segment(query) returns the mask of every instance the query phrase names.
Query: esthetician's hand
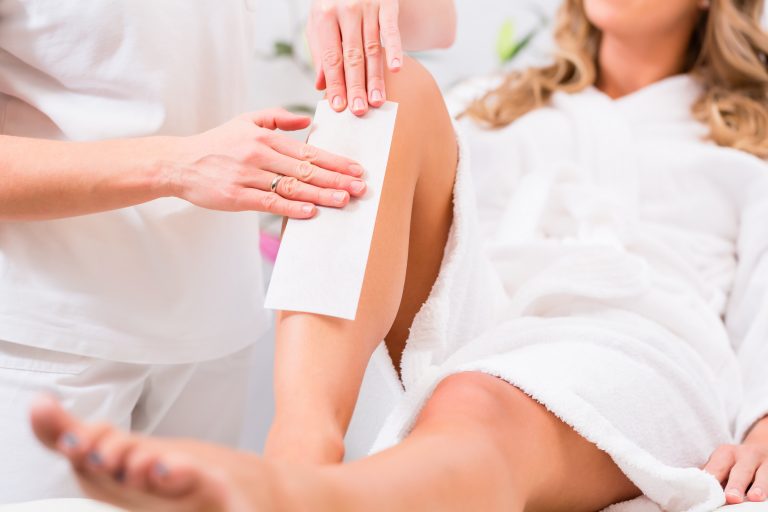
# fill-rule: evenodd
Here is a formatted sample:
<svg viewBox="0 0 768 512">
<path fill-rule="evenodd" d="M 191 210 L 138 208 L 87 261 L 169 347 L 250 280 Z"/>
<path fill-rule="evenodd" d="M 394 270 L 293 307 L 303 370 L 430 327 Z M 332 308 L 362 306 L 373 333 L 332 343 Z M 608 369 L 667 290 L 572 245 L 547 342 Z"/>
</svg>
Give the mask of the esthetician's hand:
<svg viewBox="0 0 768 512">
<path fill-rule="evenodd" d="M 738 504 L 745 501 L 762 502 L 768 498 L 768 417 L 757 423 L 741 445 L 728 445 L 720 446 L 712 455 L 703 469 L 715 476 L 724 486 L 727 504 Z"/>
<path fill-rule="evenodd" d="M 356 115 L 364 115 L 370 106 L 379 107 L 386 101 L 384 75 L 385 65 L 393 72 L 398 72 L 404 62 L 401 37 L 399 27 L 399 0 L 313 0 L 308 26 L 308 39 L 317 72 L 316 87 L 320 90 L 326 89 L 326 95 L 333 109 L 340 112 L 348 107 Z"/>
<path fill-rule="evenodd" d="M 316 205 L 342 207 L 349 203 L 350 196 L 362 196 L 367 186 L 361 178 L 364 170 L 352 160 L 331 154 L 295 140 L 274 130 L 294 131 L 308 127 L 312 119 L 277 109 L 242 115 L 221 126 L 199 135 L 178 139 L 179 144 L 172 162 L 169 176 L 175 195 L 203 208 L 226 211 L 261 211 L 294 218 L 310 218 L 316 214 Z M 275 192 L 270 189 L 278 176 L 286 176 L 279 180 Z"/>
</svg>

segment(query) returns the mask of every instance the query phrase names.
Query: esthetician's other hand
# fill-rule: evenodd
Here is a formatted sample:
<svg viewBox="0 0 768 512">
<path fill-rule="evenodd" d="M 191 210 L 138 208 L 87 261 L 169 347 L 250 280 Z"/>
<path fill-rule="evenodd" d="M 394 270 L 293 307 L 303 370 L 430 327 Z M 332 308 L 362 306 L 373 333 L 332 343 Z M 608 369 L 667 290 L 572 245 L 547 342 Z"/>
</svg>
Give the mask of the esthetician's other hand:
<svg viewBox="0 0 768 512">
<path fill-rule="evenodd" d="M 201 134 L 180 139 L 176 158 L 167 164 L 171 167 L 169 175 L 176 196 L 204 208 L 226 211 L 261 211 L 294 218 L 310 218 L 316 214 L 316 205 L 342 207 L 349 203 L 350 196 L 362 196 L 367 186 L 361 178 L 364 170 L 354 161 L 331 154 L 295 140 L 275 130 L 293 131 L 304 129 L 312 122 L 310 118 L 292 114 L 284 110 L 277 109 L 242 115 L 223 125 Z M 274 192 L 270 189 L 280 175 L 285 177 L 280 179 Z"/>
<path fill-rule="evenodd" d="M 386 101 L 386 94 L 384 78 L 385 65 L 393 72 L 398 72 L 403 64 L 403 49 L 399 25 L 399 0 L 313 0 L 307 31 L 310 47 L 317 72 L 316 87 L 320 90 L 324 90 L 333 109 L 340 112 L 348 107 L 355 115 L 364 115 L 370 106 L 379 107 Z"/>
<path fill-rule="evenodd" d="M 715 476 L 724 486 L 727 504 L 738 504 L 746 501 L 763 502 L 768 498 L 768 416 L 756 423 L 741 445 L 722 445 L 713 453 L 703 469 Z"/>
</svg>

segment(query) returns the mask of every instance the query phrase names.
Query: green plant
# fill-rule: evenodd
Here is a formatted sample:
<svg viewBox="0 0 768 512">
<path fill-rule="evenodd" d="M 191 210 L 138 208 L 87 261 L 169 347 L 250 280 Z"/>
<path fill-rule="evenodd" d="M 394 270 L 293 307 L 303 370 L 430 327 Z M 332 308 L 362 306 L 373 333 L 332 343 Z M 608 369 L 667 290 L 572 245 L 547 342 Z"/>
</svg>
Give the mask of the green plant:
<svg viewBox="0 0 768 512">
<path fill-rule="evenodd" d="M 525 49 L 526 49 L 541 30 L 541 24 L 530 31 L 523 38 L 518 38 L 516 25 L 513 19 L 507 19 L 502 25 L 498 35 L 496 51 L 501 64 L 505 64 L 513 60 Z"/>
</svg>

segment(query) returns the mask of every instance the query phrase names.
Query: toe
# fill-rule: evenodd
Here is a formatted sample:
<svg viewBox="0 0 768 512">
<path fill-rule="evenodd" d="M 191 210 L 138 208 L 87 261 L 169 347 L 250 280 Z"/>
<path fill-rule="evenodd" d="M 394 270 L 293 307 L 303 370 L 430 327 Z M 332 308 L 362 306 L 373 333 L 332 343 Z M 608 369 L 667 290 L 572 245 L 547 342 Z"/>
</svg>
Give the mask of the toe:
<svg viewBox="0 0 768 512">
<path fill-rule="evenodd" d="M 161 462 L 156 465 L 151 475 L 152 485 L 156 496 L 168 500 L 173 500 L 177 503 L 191 504 L 190 510 L 203 511 L 249 512 L 257 509 L 253 503 L 242 494 L 242 490 L 235 487 L 227 472 L 222 468 L 190 458 L 183 454 L 173 454 L 163 458 Z M 253 484 L 258 485 L 258 481 Z"/>
<path fill-rule="evenodd" d="M 85 470 L 93 472 L 103 472 L 104 464 L 104 457 L 98 450 L 100 445 L 103 440 L 115 434 L 115 429 L 111 425 L 104 423 L 84 424 L 75 434 L 79 441 L 76 447 L 70 450 L 67 455 L 74 468 L 78 470 Z"/>
<path fill-rule="evenodd" d="M 98 469 L 119 481 L 124 481 L 126 476 L 126 464 L 131 451 L 135 449 L 138 444 L 138 440 L 135 436 L 114 430 L 101 437 L 93 452 L 99 454 L 101 458 L 101 465 Z"/>
<path fill-rule="evenodd" d="M 42 395 L 33 402 L 30 411 L 30 420 L 33 431 L 37 438 L 47 447 L 52 450 L 58 450 L 62 447 L 71 448 L 78 444 L 79 440 L 74 433 L 80 426 L 80 422 L 64 410 L 54 397 L 47 395 Z"/>
<path fill-rule="evenodd" d="M 149 474 L 150 484 L 155 492 L 159 495 L 167 497 L 178 497 L 194 493 L 198 490 L 197 486 L 199 482 L 198 476 L 200 474 L 196 465 L 182 456 L 170 455 L 157 460 Z"/>
<path fill-rule="evenodd" d="M 137 446 L 129 455 L 126 464 L 125 485 L 130 488 L 139 491 L 146 492 L 150 490 L 150 476 L 156 465 L 159 457 L 156 451 L 145 444 Z"/>
</svg>

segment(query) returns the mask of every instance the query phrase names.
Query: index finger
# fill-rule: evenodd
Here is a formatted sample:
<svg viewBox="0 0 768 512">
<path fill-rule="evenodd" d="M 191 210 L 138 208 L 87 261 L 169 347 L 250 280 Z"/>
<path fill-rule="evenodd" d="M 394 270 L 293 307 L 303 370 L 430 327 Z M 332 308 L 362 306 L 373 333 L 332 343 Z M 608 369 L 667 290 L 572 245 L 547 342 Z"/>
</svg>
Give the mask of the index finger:
<svg viewBox="0 0 768 512">
<path fill-rule="evenodd" d="M 356 177 L 362 176 L 363 172 L 363 168 L 357 162 L 345 157 L 333 154 L 305 143 L 286 137 L 281 137 L 272 143 L 272 148 L 279 153 L 288 156 L 297 160 L 302 160 L 324 169 Z"/>
<path fill-rule="evenodd" d="M 386 52 L 388 66 L 390 70 L 394 72 L 399 71 L 403 63 L 403 56 L 402 41 L 399 26 L 399 5 L 397 0 L 384 0 L 381 5 L 380 18 L 380 29 Z"/>
<path fill-rule="evenodd" d="M 316 27 L 318 23 L 315 18 L 315 11 L 313 11 L 305 32 L 305 36 L 309 47 L 315 72 L 315 86 L 317 90 L 325 90 L 326 86 L 322 58 L 320 50 L 320 43 L 317 34 L 318 31 Z"/>
<path fill-rule="evenodd" d="M 733 452 L 730 448 L 724 447 L 720 447 L 712 454 L 703 469 L 705 471 L 714 476 L 721 484 L 725 482 L 735 462 L 735 457 Z"/>
<path fill-rule="evenodd" d="M 319 35 L 320 53 L 320 60 L 325 80 L 326 92 L 327 97 L 335 111 L 342 112 L 347 106 L 346 83 L 344 73 L 344 63 L 341 33 L 335 8 L 329 5 L 322 8 L 319 23 Z"/>
</svg>

